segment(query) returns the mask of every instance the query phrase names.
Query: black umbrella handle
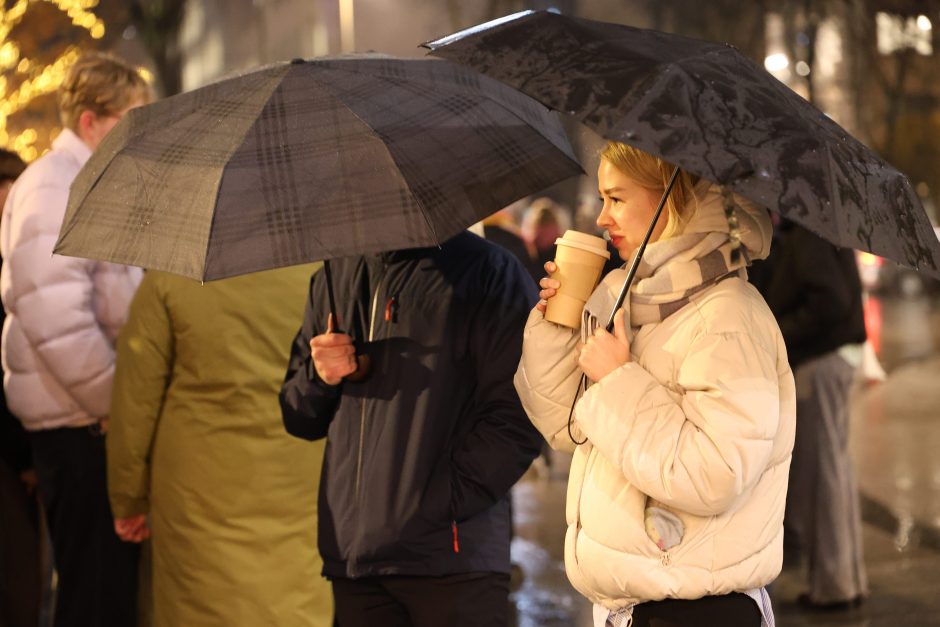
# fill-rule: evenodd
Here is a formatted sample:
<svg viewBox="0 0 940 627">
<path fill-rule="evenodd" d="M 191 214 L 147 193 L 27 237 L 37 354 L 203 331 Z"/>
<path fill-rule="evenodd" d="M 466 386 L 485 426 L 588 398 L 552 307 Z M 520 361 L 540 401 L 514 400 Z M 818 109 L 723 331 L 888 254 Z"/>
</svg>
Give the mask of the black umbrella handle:
<svg viewBox="0 0 940 627">
<path fill-rule="evenodd" d="M 325 274 L 326 280 L 330 314 L 331 314 L 334 331 L 337 331 L 339 326 L 339 320 L 337 314 L 330 261 L 329 259 L 323 261 L 323 267 Z"/>
<path fill-rule="evenodd" d="M 610 314 L 606 327 L 607 332 L 613 332 L 616 313 L 622 306 L 628 293 L 634 279 L 643 255 L 657 223 L 667 201 L 669 195 L 678 177 L 680 169 L 676 166 L 669 180 L 643 240 L 635 255 L 622 288 L 620 292 L 617 300 Z"/>
</svg>

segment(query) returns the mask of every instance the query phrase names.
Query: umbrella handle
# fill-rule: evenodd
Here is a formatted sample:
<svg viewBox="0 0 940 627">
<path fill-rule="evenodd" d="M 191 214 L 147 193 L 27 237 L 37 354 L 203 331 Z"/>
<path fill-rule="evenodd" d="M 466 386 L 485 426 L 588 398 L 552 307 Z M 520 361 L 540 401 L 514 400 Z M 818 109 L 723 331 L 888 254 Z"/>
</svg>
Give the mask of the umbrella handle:
<svg viewBox="0 0 940 627">
<path fill-rule="evenodd" d="M 326 280 L 330 314 L 332 315 L 333 324 L 338 328 L 339 324 L 339 320 L 337 314 L 333 285 L 331 267 L 329 259 L 323 261 L 323 267 L 325 274 Z"/>
<path fill-rule="evenodd" d="M 643 240 L 635 255 L 620 293 L 607 321 L 606 328 L 607 332 L 613 332 L 616 312 L 620 309 L 624 302 L 634 279 L 643 255 L 671 191 L 678 177 L 680 171 L 678 167 L 675 167 L 662 196 Z"/>
</svg>

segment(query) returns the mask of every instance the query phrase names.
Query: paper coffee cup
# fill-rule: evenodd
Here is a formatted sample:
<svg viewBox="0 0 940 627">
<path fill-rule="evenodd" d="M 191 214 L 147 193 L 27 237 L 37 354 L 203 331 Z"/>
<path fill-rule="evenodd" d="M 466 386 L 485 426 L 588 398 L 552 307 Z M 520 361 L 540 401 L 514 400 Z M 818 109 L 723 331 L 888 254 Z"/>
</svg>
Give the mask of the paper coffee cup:
<svg viewBox="0 0 940 627">
<path fill-rule="evenodd" d="M 599 237 L 567 229 L 564 235 L 556 240 L 555 272 L 550 277 L 560 282 L 560 287 L 552 298 L 548 299 L 545 319 L 558 324 L 575 329 L 580 329 L 583 307 L 600 280 L 602 270 L 610 256 L 605 240 Z"/>
</svg>

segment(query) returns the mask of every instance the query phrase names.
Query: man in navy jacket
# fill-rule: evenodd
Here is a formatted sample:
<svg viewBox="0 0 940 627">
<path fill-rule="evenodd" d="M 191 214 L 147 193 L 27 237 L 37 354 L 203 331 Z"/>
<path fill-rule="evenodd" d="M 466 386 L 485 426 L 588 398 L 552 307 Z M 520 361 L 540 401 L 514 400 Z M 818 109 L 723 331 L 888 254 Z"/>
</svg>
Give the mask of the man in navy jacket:
<svg viewBox="0 0 940 627">
<path fill-rule="evenodd" d="M 332 580 L 338 625 L 344 627 L 363 625 L 468 626 L 505 624 L 507 618 L 510 528 L 509 490 L 540 451 L 541 438 L 524 413 L 511 381 L 520 357 L 525 318 L 537 299 L 536 287 L 520 263 L 506 251 L 471 234 L 461 233 L 437 248 L 407 250 L 332 261 L 340 331 L 330 329 L 325 275 L 321 271 L 312 277 L 304 324 L 296 338 L 280 400 L 287 431 L 306 440 L 328 437 L 319 500 L 319 545 L 324 561 L 324 574 Z M 357 367 L 356 348 L 369 357 L 371 372 L 364 380 L 352 375 Z"/>
</svg>

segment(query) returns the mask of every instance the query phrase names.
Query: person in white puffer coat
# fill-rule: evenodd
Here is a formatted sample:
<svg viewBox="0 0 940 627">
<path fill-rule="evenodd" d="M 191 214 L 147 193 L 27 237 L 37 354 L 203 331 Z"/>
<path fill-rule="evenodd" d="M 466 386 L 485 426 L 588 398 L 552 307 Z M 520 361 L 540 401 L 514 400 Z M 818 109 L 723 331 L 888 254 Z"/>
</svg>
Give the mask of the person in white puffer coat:
<svg viewBox="0 0 940 627">
<path fill-rule="evenodd" d="M 115 342 L 143 272 L 135 268 L 52 254 L 68 202 L 69 186 L 96 147 L 127 110 L 150 100 L 150 87 L 135 69 L 108 55 L 87 54 L 74 63 L 59 91 L 59 108 L 63 126 L 50 151 L 27 168 L 13 186 L 5 203 L 0 224 L 0 253 L 4 261 L 0 275 L 0 293 L 6 313 L 1 346 L 7 404 L 28 433 L 51 539 L 58 578 L 55 626 L 135 625 L 137 546 L 121 543 L 114 532 L 106 493 L 103 433 L 108 417 L 115 360 Z"/>
<path fill-rule="evenodd" d="M 766 586 L 779 574 L 782 561 L 782 525 L 795 423 L 794 382 L 779 327 L 761 296 L 746 280 L 746 264 L 769 253 L 772 230 L 768 212 L 682 171 L 641 263 L 628 299 L 616 317 L 614 334 L 603 330 L 627 273 L 622 268 L 607 275 L 586 303 L 580 333 L 544 320 L 543 312 L 561 284 L 548 276 L 540 281 L 542 299 L 528 319 L 515 385 L 530 419 L 555 449 L 574 450 L 567 495 L 566 569 L 573 586 L 595 604 L 595 624 L 640 627 L 658 619 L 677 625 L 757 626 L 773 622 Z M 597 220 L 624 260 L 630 260 L 647 229 L 674 166 L 623 144 L 610 142 L 602 153 L 597 177 L 604 206 Z M 568 418 L 582 372 L 589 384 Z M 726 207 L 734 206 L 733 219 L 727 218 Z"/>
</svg>

